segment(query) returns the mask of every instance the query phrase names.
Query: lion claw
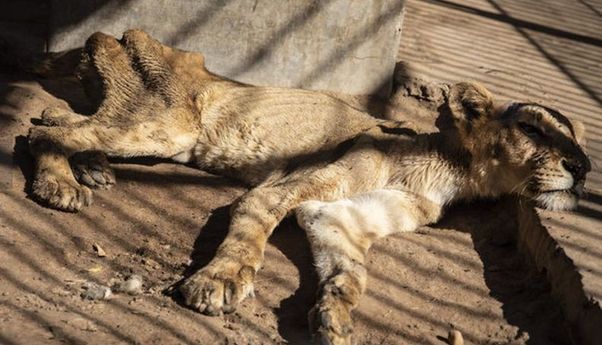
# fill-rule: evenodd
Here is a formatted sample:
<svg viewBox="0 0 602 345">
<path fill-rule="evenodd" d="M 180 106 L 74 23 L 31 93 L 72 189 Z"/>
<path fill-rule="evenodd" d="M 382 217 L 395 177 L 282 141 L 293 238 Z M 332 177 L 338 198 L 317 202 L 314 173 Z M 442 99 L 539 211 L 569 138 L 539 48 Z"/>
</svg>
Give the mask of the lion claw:
<svg viewBox="0 0 602 345">
<path fill-rule="evenodd" d="M 179 289 L 184 298 L 185 304 L 194 309 L 206 315 L 215 316 L 233 312 L 241 301 L 246 297 L 253 295 L 253 279 L 255 272 L 250 266 L 244 266 L 239 271 L 227 270 L 219 271 L 211 267 L 207 267 L 188 278 Z"/>
<path fill-rule="evenodd" d="M 351 316 L 349 304 L 339 299 L 329 298 L 324 298 L 311 309 L 308 316 L 310 328 L 316 344 L 325 345 L 352 345 L 353 324 Z"/>
<path fill-rule="evenodd" d="M 113 172 L 105 155 L 98 152 L 86 152 L 75 156 L 72 163 L 73 171 L 76 178 L 79 182 L 93 188 L 110 189 L 115 183 L 115 177 Z"/>
<path fill-rule="evenodd" d="M 48 173 L 44 173 L 37 176 L 33 184 L 33 194 L 39 199 L 49 204 L 49 206 L 62 210 L 74 212 L 79 210 L 84 206 L 89 206 L 92 201 L 92 193 L 90 189 L 77 183 L 76 181 L 71 181 Z"/>
</svg>

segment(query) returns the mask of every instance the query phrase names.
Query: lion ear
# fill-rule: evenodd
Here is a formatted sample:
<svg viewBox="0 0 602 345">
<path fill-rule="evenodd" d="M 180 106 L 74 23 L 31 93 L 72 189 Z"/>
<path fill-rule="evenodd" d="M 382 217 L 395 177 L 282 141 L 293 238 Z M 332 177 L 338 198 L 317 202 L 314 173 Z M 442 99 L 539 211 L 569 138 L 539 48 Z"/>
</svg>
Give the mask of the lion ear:
<svg viewBox="0 0 602 345">
<path fill-rule="evenodd" d="M 584 124 L 580 121 L 579 120 L 571 119 L 570 121 L 572 125 L 575 137 L 576 140 L 579 145 L 584 147 L 586 146 L 586 142 L 585 133 L 586 132 Z"/>
<path fill-rule="evenodd" d="M 493 97 L 489 91 L 481 84 L 474 82 L 462 82 L 454 85 L 450 88 L 448 104 L 455 122 L 471 122 L 474 120 L 491 116 L 493 113 Z"/>
</svg>

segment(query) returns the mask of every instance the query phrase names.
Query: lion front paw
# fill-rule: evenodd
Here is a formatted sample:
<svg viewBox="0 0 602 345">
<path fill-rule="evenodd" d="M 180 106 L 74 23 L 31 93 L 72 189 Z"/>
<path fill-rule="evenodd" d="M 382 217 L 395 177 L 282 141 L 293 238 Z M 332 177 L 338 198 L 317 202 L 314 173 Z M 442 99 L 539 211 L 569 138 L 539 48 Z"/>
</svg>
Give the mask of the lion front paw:
<svg viewBox="0 0 602 345">
<path fill-rule="evenodd" d="M 309 311 L 309 324 L 315 343 L 323 345 L 349 345 L 353 344 L 352 340 L 353 326 L 351 315 L 351 308 L 349 304 L 343 300 L 332 296 L 325 296 Z"/>
<path fill-rule="evenodd" d="M 100 152 L 84 152 L 73 157 L 72 162 L 73 173 L 78 181 L 83 184 L 90 187 L 104 189 L 110 189 L 115 183 L 115 176 L 105 155 Z"/>
<path fill-rule="evenodd" d="M 55 175 L 48 173 L 42 173 L 35 177 L 32 188 L 34 196 L 40 200 L 47 203 L 50 206 L 62 210 L 74 212 L 79 210 L 84 206 L 90 205 L 92 200 L 92 193 L 90 189 L 77 183 L 75 180 L 70 180 L 64 177 Z"/>
<path fill-rule="evenodd" d="M 238 305 L 245 297 L 253 295 L 253 280 L 255 273 L 254 269 L 249 266 L 244 266 L 239 269 L 220 269 L 220 265 L 211 264 L 190 277 L 189 277 L 179 289 L 184 298 L 186 305 L 204 314 L 214 316 L 224 313 L 229 313 L 234 311 Z"/>
</svg>

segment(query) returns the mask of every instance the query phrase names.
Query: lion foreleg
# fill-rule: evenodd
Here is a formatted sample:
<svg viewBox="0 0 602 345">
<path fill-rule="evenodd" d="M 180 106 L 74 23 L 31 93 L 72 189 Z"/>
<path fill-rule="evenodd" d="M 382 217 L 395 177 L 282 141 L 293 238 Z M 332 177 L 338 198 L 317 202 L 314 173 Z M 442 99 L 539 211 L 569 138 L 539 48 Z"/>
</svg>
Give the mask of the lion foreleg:
<svg viewBox="0 0 602 345">
<path fill-rule="evenodd" d="M 355 197 L 331 202 L 311 201 L 302 203 L 296 210 L 298 223 L 306 232 L 312 249 L 320 283 L 316 305 L 311 310 L 309 316 L 311 330 L 319 342 L 326 344 L 352 344 L 352 335 L 353 325 L 351 315 L 366 287 L 366 278 L 365 257 L 368 250 L 375 240 L 395 232 L 415 230 L 419 226 L 436 221 L 439 216 L 441 208 L 425 199 L 404 191 L 390 190 L 375 190 Z"/>
<path fill-rule="evenodd" d="M 310 171 L 298 171 L 287 177 L 253 189 L 243 196 L 233 209 L 230 227 L 227 237 L 219 248 L 215 258 L 204 268 L 187 279 L 180 289 L 185 299 L 186 304 L 206 314 L 213 315 L 233 311 L 242 299 L 253 292 L 253 277 L 262 264 L 264 251 L 267 240 L 273 230 L 286 215 L 304 201 L 313 199 L 324 200 L 333 200 L 345 197 L 355 193 L 381 187 L 387 179 L 369 172 L 381 170 L 382 158 L 368 147 L 358 147 L 358 150 L 350 152 L 340 160 L 325 167 Z"/>
</svg>

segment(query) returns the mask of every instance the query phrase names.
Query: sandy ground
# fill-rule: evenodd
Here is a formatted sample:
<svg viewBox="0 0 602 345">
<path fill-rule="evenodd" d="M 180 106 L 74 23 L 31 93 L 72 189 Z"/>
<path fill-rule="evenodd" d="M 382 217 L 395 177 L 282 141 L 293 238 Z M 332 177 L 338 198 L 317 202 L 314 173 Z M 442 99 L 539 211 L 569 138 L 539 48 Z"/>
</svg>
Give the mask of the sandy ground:
<svg viewBox="0 0 602 345">
<path fill-rule="evenodd" d="M 78 83 L 62 80 L 31 80 L 6 76 L 0 80 L 0 108 L 1 136 L 0 159 L 0 344 L 309 344 L 306 315 L 314 300 L 316 281 L 306 237 L 293 220 L 285 220 L 273 236 L 267 249 L 265 263 L 256 280 L 256 298 L 246 300 L 235 313 L 221 317 L 207 317 L 185 308 L 177 296 L 169 293 L 170 286 L 209 260 L 225 234 L 228 222 L 228 206 L 246 190 L 235 182 L 182 165 L 144 160 L 134 163 L 114 162 L 118 183 L 111 191 L 95 191 L 94 205 L 75 215 L 46 208 L 31 200 L 28 193 L 32 166 L 25 139 L 26 132 L 45 107 L 66 102 L 75 109 L 85 109 L 86 102 Z M 377 243 L 370 253 L 368 290 L 354 314 L 357 344 L 443 344 L 449 328 L 459 329 L 469 344 L 569 344 L 565 324 L 557 306 L 551 299 L 546 281 L 527 267 L 513 244 L 514 221 L 512 200 L 456 206 L 440 224 L 411 234 L 392 236 Z M 84 286 L 91 282 L 107 285 L 136 273 L 144 279 L 143 293 L 139 295 L 115 294 L 106 300 L 94 301 L 83 299 Z M 413 92 L 400 89 L 387 109 L 391 117 L 400 118 L 403 113 L 417 114 L 420 121 L 433 124 L 436 115 L 432 104 L 403 96 Z M 94 246 L 100 246 L 107 255 L 100 258 Z"/>
<path fill-rule="evenodd" d="M 78 83 L 62 80 L 32 80 L 24 77 L 0 76 L 0 344 L 309 344 L 306 315 L 314 300 L 316 281 L 306 237 L 293 220 L 287 220 L 276 230 L 267 248 L 265 264 L 256 280 L 256 298 L 246 300 L 236 313 L 221 317 L 206 317 L 184 307 L 168 288 L 208 261 L 225 235 L 228 222 L 228 206 L 246 190 L 242 185 L 180 164 L 142 160 L 132 163 L 113 161 L 118 183 L 111 191 L 95 191 L 94 205 L 77 214 L 59 212 L 41 206 L 29 198 L 32 167 L 25 139 L 26 132 L 45 107 L 66 102 L 77 111 L 89 110 Z M 513 233 L 516 228 L 513 200 L 454 206 L 440 223 L 411 234 L 392 236 L 377 243 L 370 253 L 368 290 L 354 314 L 357 344 L 443 344 L 449 328 L 459 328 L 468 344 L 570 344 L 565 324 L 544 277 L 528 268 L 513 243 Z M 592 156 L 599 163 L 600 58 L 599 10 L 587 1 L 548 0 L 544 3 L 513 0 L 420 1 L 408 0 L 399 57 L 408 63 L 399 65 L 396 81 L 404 85 L 393 95 L 388 108 L 377 102 L 366 102 L 371 111 L 422 122 L 427 128 L 434 126 L 439 95 L 420 82 L 407 81 L 406 75 L 420 75 L 433 80 L 455 81 L 475 78 L 508 98 L 542 100 L 587 123 Z M 107 286 L 134 273 L 144 278 L 142 295 L 115 294 L 105 301 L 83 300 L 84 286 L 92 282 Z M 596 189 L 601 179 L 597 162 L 589 186 Z M 100 246 L 107 255 L 101 258 L 93 247 Z M 600 251 L 591 251 L 591 263 Z"/>
<path fill-rule="evenodd" d="M 555 295 L 579 328 L 591 323 L 590 335 L 594 344 L 599 344 L 602 337 L 602 213 L 602 30 L 602 2 L 594 0 L 407 0 L 403 36 L 397 58 L 405 62 L 401 73 L 448 82 L 470 79 L 481 81 L 496 94 L 512 99 L 536 101 L 554 107 L 570 118 L 580 120 L 585 124 L 587 141 L 586 150 L 592 163 L 592 170 L 587 177 L 586 194 L 574 212 L 539 212 L 544 234 L 554 241 L 549 256 L 539 252 L 534 255 L 539 263 L 546 266 L 548 275 L 554 283 Z M 561 273 L 562 260 L 566 262 L 567 274 Z M 555 262 L 557 266 L 548 266 L 546 259 Z M 582 294 L 583 299 L 575 298 Z"/>
</svg>

